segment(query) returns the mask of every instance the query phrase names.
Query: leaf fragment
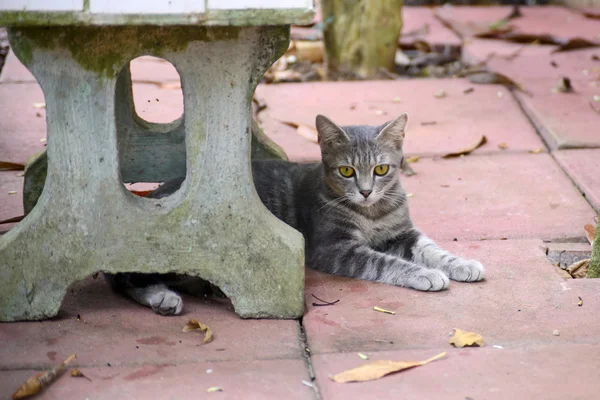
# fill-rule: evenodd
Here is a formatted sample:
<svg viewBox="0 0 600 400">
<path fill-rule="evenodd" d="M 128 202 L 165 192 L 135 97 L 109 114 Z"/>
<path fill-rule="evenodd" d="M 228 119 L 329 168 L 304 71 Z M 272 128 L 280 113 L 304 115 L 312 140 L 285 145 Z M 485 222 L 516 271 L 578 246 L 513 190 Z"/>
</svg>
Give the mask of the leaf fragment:
<svg viewBox="0 0 600 400">
<path fill-rule="evenodd" d="M 368 360 L 369 358 L 368 356 L 362 353 L 358 352 L 357 354 L 359 358 L 361 358 L 363 360 Z"/>
<path fill-rule="evenodd" d="M 375 306 L 374 305 L 373 310 L 376 311 L 393 315 L 397 314 L 396 313 L 395 311 L 392 311 L 381 308 L 377 306 Z"/>
<path fill-rule="evenodd" d="M 305 139 L 314 143 L 318 143 L 318 131 L 314 128 L 310 126 L 301 123 L 297 123 L 289 121 L 279 121 L 282 123 L 296 129 L 296 133 L 301 136 Z"/>
<path fill-rule="evenodd" d="M 22 164 L 14 163 L 10 162 L 0 161 L 0 171 L 23 171 L 26 167 Z"/>
<path fill-rule="evenodd" d="M 498 144 L 498 147 L 503 150 L 508 148 L 508 145 L 504 142 L 502 142 Z"/>
<path fill-rule="evenodd" d="M 591 260 L 589 258 L 587 259 L 580 260 L 570 265 L 565 270 L 570 274 L 572 278 L 577 279 L 582 279 L 587 278 L 589 268 Z"/>
<path fill-rule="evenodd" d="M 570 93 L 574 92 L 574 90 L 572 86 L 571 81 L 568 77 L 562 77 L 556 85 L 557 86 L 553 87 L 551 91 L 554 93 L 559 93 L 557 92 L 566 93 Z"/>
<path fill-rule="evenodd" d="M 586 224 L 584 227 L 585 234 L 587 239 L 590 244 L 591 245 L 592 245 L 596 234 L 596 227 L 595 227 L 591 224 Z"/>
<path fill-rule="evenodd" d="M 444 89 L 440 89 L 434 93 L 434 97 L 439 98 L 445 98 L 447 95 Z"/>
<path fill-rule="evenodd" d="M 208 343 L 212 341 L 212 330 L 206 325 L 200 322 L 200 321 L 196 319 L 192 319 L 183 327 L 183 332 L 187 332 L 192 331 L 199 330 L 205 334 L 204 338 L 203 343 Z"/>
<path fill-rule="evenodd" d="M 74 353 L 67 358 L 67 359 L 50 370 L 42 372 L 28 379 L 12 396 L 12 400 L 22 399 L 38 393 L 44 388 L 50 385 L 65 369 L 67 364 L 77 357 Z"/>
<path fill-rule="evenodd" d="M 34 102 L 33 105 L 34 108 L 39 109 L 45 109 L 46 107 L 46 103 L 44 102 Z"/>
<path fill-rule="evenodd" d="M 543 148 L 539 147 L 539 148 L 533 150 L 529 150 L 529 153 L 532 154 L 538 154 L 542 152 L 543 152 Z"/>
<path fill-rule="evenodd" d="M 553 333 L 554 336 L 560 336 L 560 332 L 558 330 L 554 330 Z"/>
<path fill-rule="evenodd" d="M 473 332 L 464 331 L 458 328 L 454 328 L 454 332 L 449 340 L 449 344 L 459 348 L 466 347 L 474 347 L 472 346 L 480 347 L 484 346 L 484 342 L 483 338 L 480 334 Z"/>
<path fill-rule="evenodd" d="M 471 83 L 478 84 L 500 84 L 505 86 L 511 89 L 515 89 L 520 91 L 530 96 L 532 96 L 530 92 L 523 88 L 522 86 L 503 74 L 487 71 L 474 71 L 466 74 L 466 76 Z"/>
<path fill-rule="evenodd" d="M 443 155 L 442 158 L 453 158 L 461 156 L 470 154 L 470 153 L 487 143 L 487 139 L 483 134 L 477 141 L 477 142 L 470 146 L 461 150 Z"/>
<path fill-rule="evenodd" d="M 88 381 L 92 381 L 90 378 L 85 375 L 77 368 L 74 368 L 70 370 L 70 373 L 71 377 L 81 377 L 87 379 Z"/>
<path fill-rule="evenodd" d="M 419 161 L 420 157 L 421 156 L 412 156 L 414 157 L 409 157 L 404 160 L 408 163 L 415 163 Z"/>
<path fill-rule="evenodd" d="M 396 372 L 424 365 L 444 357 L 446 354 L 445 352 L 424 361 L 408 362 L 403 361 L 381 360 L 373 361 L 362 365 L 362 366 L 342 372 L 332 377 L 332 380 L 337 383 L 358 382 L 376 380 L 381 378 L 386 375 Z"/>
<path fill-rule="evenodd" d="M 214 386 L 215 387 L 210 387 L 206 390 L 207 392 L 208 393 L 217 392 L 221 392 L 224 390 L 220 387 Z"/>
<path fill-rule="evenodd" d="M 8 191 L 8 193 L 9 195 L 13 195 L 17 194 L 17 191 L 11 190 L 12 191 Z"/>
<path fill-rule="evenodd" d="M 583 49 L 588 48 L 599 47 L 600 45 L 599 43 L 592 42 L 586 39 L 578 37 L 569 39 L 563 43 L 557 48 L 552 51 L 552 53 Z"/>
</svg>

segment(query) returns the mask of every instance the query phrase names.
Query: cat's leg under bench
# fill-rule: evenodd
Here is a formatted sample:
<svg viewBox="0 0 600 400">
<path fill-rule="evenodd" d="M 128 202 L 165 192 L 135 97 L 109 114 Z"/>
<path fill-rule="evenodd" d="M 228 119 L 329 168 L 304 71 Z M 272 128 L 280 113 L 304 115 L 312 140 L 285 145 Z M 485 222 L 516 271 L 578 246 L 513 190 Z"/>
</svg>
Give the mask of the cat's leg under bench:
<svg viewBox="0 0 600 400">
<path fill-rule="evenodd" d="M 69 285 L 98 271 L 117 272 L 175 272 L 200 276 L 218 286 L 232 301 L 236 311 L 241 317 L 299 317 L 303 311 L 304 257 L 302 236 L 269 213 L 255 193 L 250 167 L 250 103 L 255 86 L 264 72 L 287 47 L 289 28 L 280 26 L 264 27 L 113 27 L 64 27 L 11 29 L 10 38 L 15 53 L 37 78 L 43 89 L 47 103 L 48 167 L 44 190 L 35 207 L 19 225 L 0 238 L 0 321 L 43 319 L 56 315 Z M 138 153 L 134 161 L 149 155 L 141 147 L 127 148 L 124 135 L 146 135 L 147 152 L 152 152 L 153 138 L 144 124 L 131 125 L 128 132 L 123 131 L 133 110 L 125 85 L 129 85 L 128 76 L 117 83 L 119 74 L 131 59 L 147 54 L 163 57 L 175 65 L 181 77 L 184 97 L 184 118 L 168 132 L 185 134 L 186 180 L 180 190 L 165 199 L 148 199 L 135 196 L 124 187 L 122 176 L 129 181 L 135 178 L 135 167 L 128 167 L 124 159 Z M 155 172 L 152 179 L 169 177 Z M 180 150 L 167 157 L 182 157 Z"/>
</svg>

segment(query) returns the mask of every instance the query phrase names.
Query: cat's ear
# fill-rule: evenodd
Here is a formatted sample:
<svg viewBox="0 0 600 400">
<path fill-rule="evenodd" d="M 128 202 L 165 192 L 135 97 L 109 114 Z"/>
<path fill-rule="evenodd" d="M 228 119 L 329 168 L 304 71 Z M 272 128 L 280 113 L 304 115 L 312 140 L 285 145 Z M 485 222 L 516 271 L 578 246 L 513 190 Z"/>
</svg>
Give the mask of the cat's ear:
<svg viewBox="0 0 600 400">
<path fill-rule="evenodd" d="M 401 150 L 403 143 L 405 135 L 405 129 L 407 124 L 408 116 L 406 112 L 402 114 L 386 124 L 381 130 L 377 137 L 377 140 L 389 143 L 396 147 L 396 149 Z"/>
<path fill-rule="evenodd" d="M 316 126 L 318 133 L 318 141 L 321 147 L 327 146 L 328 147 L 344 144 L 349 142 L 350 140 L 346 133 L 336 124 L 326 117 L 322 115 L 317 115 L 316 120 Z"/>
</svg>

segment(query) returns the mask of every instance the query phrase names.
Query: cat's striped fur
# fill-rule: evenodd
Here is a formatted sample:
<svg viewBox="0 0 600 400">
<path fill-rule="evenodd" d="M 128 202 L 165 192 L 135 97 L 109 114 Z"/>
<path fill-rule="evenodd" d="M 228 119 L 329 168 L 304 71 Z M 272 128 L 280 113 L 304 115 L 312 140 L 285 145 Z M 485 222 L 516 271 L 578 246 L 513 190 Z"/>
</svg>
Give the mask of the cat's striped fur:
<svg viewBox="0 0 600 400">
<path fill-rule="evenodd" d="M 400 168 L 403 160 L 402 146 L 408 115 L 404 114 L 389 123 L 378 127 L 362 126 L 339 127 L 323 116 L 318 116 L 316 120 L 322 154 L 322 163 L 302 164 L 279 161 L 256 161 L 252 163 L 255 187 L 262 201 L 273 214 L 302 233 L 305 239 L 305 258 L 308 266 L 327 273 L 380 282 L 426 291 L 439 291 L 448 287 L 449 279 L 460 281 L 477 281 L 483 279 L 484 269 L 479 262 L 455 256 L 442 249 L 413 226 L 409 214 L 407 197 L 399 179 Z M 180 313 L 182 304 L 180 297 L 167 288 L 175 283 L 182 285 L 181 278 L 135 274 L 118 274 L 112 279 L 114 286 L 127 293 L 137 301 L 163 314 Z M 184 179 L 164 185 L 155 192 L 154 197 L 162 197 L 175 191 Z M 351 167 L 355 173 L 349 177 L 343 176 L 339 167 Z M 374 168 L 385 164 L 389 168 L 382 176 L 375 174 Z"/>
</svg>

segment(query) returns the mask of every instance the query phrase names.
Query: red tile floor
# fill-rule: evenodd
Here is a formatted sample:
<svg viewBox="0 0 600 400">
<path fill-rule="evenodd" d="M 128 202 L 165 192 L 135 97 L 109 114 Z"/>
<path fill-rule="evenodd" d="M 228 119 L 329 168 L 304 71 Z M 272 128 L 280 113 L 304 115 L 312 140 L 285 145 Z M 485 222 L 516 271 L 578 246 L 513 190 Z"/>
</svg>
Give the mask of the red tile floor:
<svg viewBox="0 0 600 400">
<path fill-rule="evenodd" d="M 76 353 L 75 365 L 92 381 L 64 376 L 38 397 L 45 399 L 188 399 L 195 398 L 265 399 L 299 398 L 313 399 L 390 398 L 417 399 L 597 399 L 600 392 L 600 280 L 564 280 L 545 255 L 546 242 L 584 242 L 583 226 L 591 222 L 600 208 L 600 182 L 596 171 L 600 154 L 600 116 L 586 104 L 600 91 L 596 84 L 595 48 L 554 55 L 548 46 L 528 46 L 515 60 L 493 59 L 490 66 L 528 87 L 534 97 L 514 95 L 502 86 L 474 85 L 463 79 L 309 83 L 260 86 L 256 94 L 269 106 L 259 115 L 266 132 L 296 160 L 318 160 L 318 146 L 300 137 L 281 120 L 312 124 L 317 113 L 325 114 L 341 124 L 378 124 L 408 110 L 410 118 L 406 142 L 407 155 L 422 157 L 412 166 L 418 175 L 402 178 L 409 193 L 414 222 L 451 251 L 483 261 L 488 279 L 475 285 L 452 282 L 448 291 L 429 293 L 327 275 L 306 269 L 306 313 L 302 321 L 239 320 L 226 300 L 187 298 L 183 316 L 165 318 L 112 293 L 101 278 L 89 278 L 72 286 L 57 317 L 44 322 L 0 323 L 0 398 L 8 398 L 27 377 Z M 42 148 L 45 135 L 45 112 L 33 104 L 45 101 L 38 84 L 11 53 L 0 76 L 0 160 L 23 163 Z M 157 122 L 173 121 L 182 113 L 182 94 L 171 84 L 179 78 L 168 62 L 146 57 L 133 63 L 137 112 L 141 117 Z M 528 8 L 517 26 L 529 32 L 579 36 L 597 40 L 600 23 L 560 7 Z M 423 360 L 446 350 L 446 359 L 367 383 L 336 384 L 328 376 L 362 364 L 358 351 L 374 359 Z M 17 172 L 0 171 L 0 220 L 22 214 L 22 179 Z M 431 22 L 430 41 L 456 46 L 458 37 L 436 21 L 432 9 L 406 9 L 412 29 Z M 490 51 L 509 54 L 520 45 L 469 39 L 463 42 L 463 57 L 470 61 L 484 59 Z M 454 7 L 444 12 L 460 22 L 476 18 L 494 22 L 511 9 Z M 453 349 L 447 342 L 453 327 L 482 333 L 487 346 L 481 348 Z M 190 318 L 199 318 L 214 330 L 214 341 L 203 346 L 200 334 L 180 332 Z M 471 145 L 483 134 L 489 142 L 465 158 L 446 160 L 439 156 Z M 563 75 L 570 75 L 576 93 L 552 93 L 550 89 Z M 314 307 L 312 295 L 331 301 L 340 300 L 335 306 Z M 373 312 L 374 305 L 396 311 L 395 315 Z M 443 88 L 448 96 L 440 99 L 432 94 Z M 223 392 L 205 392 L 217 385 Z M 0 225 L 1 232 L 15 225 Z"/>
</svg>

